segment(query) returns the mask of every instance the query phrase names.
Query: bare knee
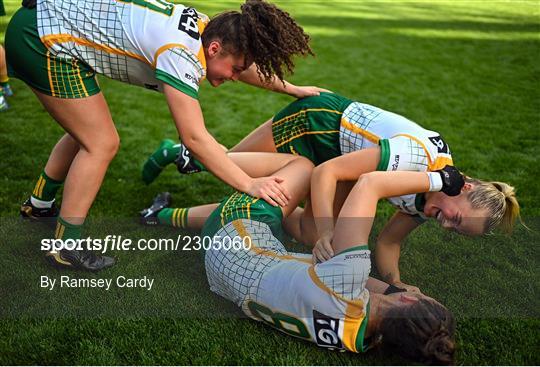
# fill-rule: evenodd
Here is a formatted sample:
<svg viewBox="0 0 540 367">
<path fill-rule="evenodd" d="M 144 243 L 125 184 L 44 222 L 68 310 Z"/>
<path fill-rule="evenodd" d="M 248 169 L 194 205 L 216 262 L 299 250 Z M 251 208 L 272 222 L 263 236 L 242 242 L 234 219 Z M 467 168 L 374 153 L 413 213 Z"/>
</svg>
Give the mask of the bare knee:
<svg viewBox="0 0 540 367">
<path fill-rule="evenodd" d="M 110 161 L 114 158 L 118 151 L 120 146 L 120 139 L 118 134 L 115 130 L 114 134 L 109 134 L 108 136 L 104 136 L 97 140 L 83 145 L 80 146 L 90 154 L 98 157 L 104 160 Z"/>
</svg>

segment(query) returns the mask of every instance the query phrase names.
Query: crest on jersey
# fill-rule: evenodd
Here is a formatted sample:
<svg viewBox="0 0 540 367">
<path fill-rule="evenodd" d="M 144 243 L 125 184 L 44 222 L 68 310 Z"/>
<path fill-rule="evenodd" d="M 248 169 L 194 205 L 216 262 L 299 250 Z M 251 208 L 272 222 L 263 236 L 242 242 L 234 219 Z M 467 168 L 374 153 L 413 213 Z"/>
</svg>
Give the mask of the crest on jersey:
<svg viewBox="0 0 540 367">
<path fill-rule="evenodd" d="M 317 311 L 313 309 L 313 315 L 315 331 L 316 343 L 321 347 L 341 349 L 343 348 L 343 345 L 339 335 L 340 323 L 340 319 L 332 318 Z"/>
</svg>

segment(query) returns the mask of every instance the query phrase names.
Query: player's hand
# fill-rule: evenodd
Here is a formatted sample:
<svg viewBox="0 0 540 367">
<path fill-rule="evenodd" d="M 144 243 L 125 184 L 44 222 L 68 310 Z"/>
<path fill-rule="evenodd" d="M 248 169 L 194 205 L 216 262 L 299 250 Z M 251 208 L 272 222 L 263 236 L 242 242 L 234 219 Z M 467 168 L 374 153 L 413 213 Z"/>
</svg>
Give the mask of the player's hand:
<svg viewBox="0 0 540 367">
<path fill-rule="evenodd" d="M 463 187 L 465 183 L 463 175 L 455 167 L 447 165 L 441 170 L 437 171 L 441 176 L 443 184 L 441 191 L 442 192 L 449 196 L 456 196 L 460 194 Z"/>
<path fill-rule="evenodd" d="M 298 99 L 299 99 L 311 96 L 316 96 L 320 95 L 321 92 L 327 92 L 331 93 L 331 91 L 321 88 L 313 86 L 294 86 L 289 93 L 289 95 L 290 95 Z"/>
<path fill-rule="evenodd" d="M 414 286 L 401 282 L 396 282 L 392 284 L 398 288 L 402 288 L 405 289 L 409 292 L 417 293 L 422 294 L 421 290 L 418 287 Z"/>
<path fill-rule="evenodd" d="M 248 188 L 245 192 L 252 196 L 263 199 L 273 206 L 279 206 L 283 207 L 287 205 L 289 200 L 291 197 L 287 189 L 282 184 L 284 180 L 282 178 L 275 176 L 269 177 L 253 178 Z"/>
<path fill-rule="evenodd" d="M 314 264 L 318 263 L 323 262 L 330 259 L 334 256 L 334 252 L 331 243 L 333 236 L 333 231 L 328 231 L 321 236 L 315 245 L 313 249 L 313 255 L 312 260 Z"/>
</svg>

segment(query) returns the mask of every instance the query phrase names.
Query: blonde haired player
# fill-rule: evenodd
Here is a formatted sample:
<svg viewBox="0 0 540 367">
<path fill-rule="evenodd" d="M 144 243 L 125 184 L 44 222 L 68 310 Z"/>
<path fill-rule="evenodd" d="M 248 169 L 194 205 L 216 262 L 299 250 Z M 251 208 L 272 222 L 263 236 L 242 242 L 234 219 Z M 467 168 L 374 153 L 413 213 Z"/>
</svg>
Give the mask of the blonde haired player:
<svg viewBox="0 0 540 367">
<path fill-rule="evenodd" d="M 428 130 L 400 115 L 332 93 L 320 93 L 322 95 L 305 98 L 291 103 L 250 134 L 231 150 L 229 155 L 234 161 L 236 152 L 257 151 L 291 153 L 306 157 L 316 165 L 313 173 L 311 202 L 303 209 L 299 208 L 290 216 L 298 220 L 289 226 L 287 230 L 298 238 L 301 227 L 310 229 L 302 234 L 301 242 L 314 245 L 314 257 L 319 260 L 327 259 L 334 253 L 329 243 L 333 235 L 334 218 L 339 214 L 343 202 L 355 181 L 364 173 L 375 171 L 408 171 L 431 172 L 454 164 L 449 146 L 438 132 Z M 513 187 L 504 183 L 465 178 L 465 183 L 459 196 L 451 196 L 438 192 L 402 195 L 388 199 L 398 210 L 379 235 L 375 252 L 378 269 L 389 283 L 417 291 L 416 287 L 407 285 L 401 281 L 399 269 L 400 244 L 411 232 L 427 219 L 433 218 L 444 228 L 468 235 L 477 235 L 485 233 L 499 226 L 508 233 L 519 215 L 519 207 Z M 154 159 L 162 159 L 163 165 L 176 161 L 179 171 L 183 173 L 200 171 L 203 167 L 196 159 L 192 158 L 181 144 L 169 152 L 168 161 L 163 162 L 164 150 L 160 147 L 144 165 L 151 166 Z M 146 181 L 152 181 L 160 171 L 154 176 L 146 177 Z"/>
</svg>

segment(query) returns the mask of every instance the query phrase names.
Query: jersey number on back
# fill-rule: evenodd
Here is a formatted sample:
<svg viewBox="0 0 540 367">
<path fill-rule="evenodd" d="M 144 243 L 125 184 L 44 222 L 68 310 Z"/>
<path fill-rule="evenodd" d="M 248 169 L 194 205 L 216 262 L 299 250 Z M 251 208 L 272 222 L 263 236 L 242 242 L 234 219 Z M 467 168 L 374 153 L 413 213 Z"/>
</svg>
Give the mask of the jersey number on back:
<svg viewBox="0 0 540 367">
<path fill-rule="evenodd" d="M 197 21 L 199 17 L 195 9 L 191 8 L 186 8 L 182 13 L 179 24 L 178 29 L 188 34 L 188 35 L 196 40 L 198 40 L 200 37 Z"/>
<path fill-rule="evenodd" d="M 248 304 L 248 308 L 255 317 L 288 334 L 294 336 L 307 339 L 312 338 L 307 328 L 302 321 L 291 316 L 278 312 L 274 312 L 267 307 L 251 300 Z"/>
<path fill-rule="evenodd" d="M 439 153 L 450 154 L 450 151 L 448 146 L 441 136 L 439 135 L 440 136 L 433 137 L 429 137 L 429 139 L 437 148 Z"/>
</svg>

